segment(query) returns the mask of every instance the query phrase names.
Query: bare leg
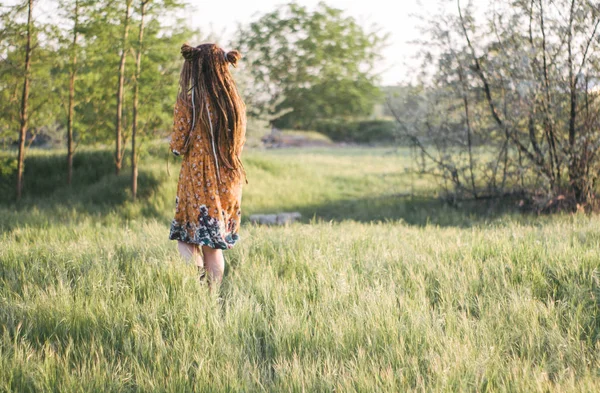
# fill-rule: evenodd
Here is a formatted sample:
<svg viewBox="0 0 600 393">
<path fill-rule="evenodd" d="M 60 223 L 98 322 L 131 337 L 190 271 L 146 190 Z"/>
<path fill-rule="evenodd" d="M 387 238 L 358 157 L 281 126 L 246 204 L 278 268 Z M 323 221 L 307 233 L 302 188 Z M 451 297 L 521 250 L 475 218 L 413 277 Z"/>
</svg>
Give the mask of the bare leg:
<svg viewBox="0 0 600 393">
<path fill-rule="evenodd" d="M 178 241 L 178 249 L 181 255 L 186 261 L 188 263 L 193 263 L 197 266 L 201 268 L 204 266 L 202 254 L 199 247 L 197 245 L 180 241 Z"/>
<path fill-rule="evenodd" d="M 202 251 L 204 255 L 204 266 L 208 274 L 209 280 L 209 286 L 213 282 L 219 284 L 222 280 L 224 272 L 224 258 L 223 253 L 221 249 L 214 249 L 210 247 L 206 246 L 202 246 Z"/>
</svg>

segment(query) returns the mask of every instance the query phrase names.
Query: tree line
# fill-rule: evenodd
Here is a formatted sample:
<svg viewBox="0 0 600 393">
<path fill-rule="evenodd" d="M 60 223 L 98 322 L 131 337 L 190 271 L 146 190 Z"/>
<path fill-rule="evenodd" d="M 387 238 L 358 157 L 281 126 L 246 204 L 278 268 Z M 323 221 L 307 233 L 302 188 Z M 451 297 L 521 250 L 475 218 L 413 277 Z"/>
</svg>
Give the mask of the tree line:
<svg viewBox="0 0 600 393">
<path fill-rule="evenodd" d="M 0 64 L 1 85 L 0 110 L 5 121 L 0 126 L 0 137 L 5 145 L 17 139 L 16 198 L 21 199 L 26 151 L 39 135 L 54 131 L 65 135 L 67 183 L 73 182 L 73 157 L 78 145 L 113 142 L 115 171 L 118 175 L 123 168 L 125 146 L 131 144 L 131 187 L 134 200 L 137 192 L 137 168 L 140 155 L 140 142 L 164 133 L 171 121 L 173 103 L 181 61 L 177 48 L 187 39 L 199 39 L 200 33 L 189 28 L 177 14 L 187 4 L 173 0 L 60 0 L 43 3 L 56 12 L 52 15 L 41 15 L 40 0 L 27 0 L 1 9 Z"/>
<path fill-rule="evenodd" d="M 6 120 L 0 126 L 0 137 L 5 147 L 17 141 L 16 176 L 16 199 L 21 199 L 26 151 L 35 139 L 44 135 L 54 135 L 66 149 L 67 184 L 73 181 L 73 158 L 78 146 L 105 143 L 114 143 L 115 174 L 119 174 L 124 166 L 126 146 L 130 146 L 131 192 L 136 199 L 140 143 L 166 134 L 172 120 L 172 111 L 181 61 L 179 49 L 183 42 L 201 43 L 205 40 L 198 30 L 191 29 L 181 17 L 190 4 L 176 0 L 19 0 L 16 5 L 0 7 L 0 112 Z M 376 64 L 388 37 L 376 26 L 364 27 L 345 13 L 322 2 L 311 9 L 293 2 L 260 15 L 247 25 L 240 25 L 229 45 L 241 51 L 244 56 L 242 68 L 236 74 L 251 119 L 282 128 L 313 129 L 322 121 L 362 119 L 370 115 L 376 102 L 382 98 Z M 54 14 L 42 16 L 42 5 L 53 10 Z"/>
</svg>

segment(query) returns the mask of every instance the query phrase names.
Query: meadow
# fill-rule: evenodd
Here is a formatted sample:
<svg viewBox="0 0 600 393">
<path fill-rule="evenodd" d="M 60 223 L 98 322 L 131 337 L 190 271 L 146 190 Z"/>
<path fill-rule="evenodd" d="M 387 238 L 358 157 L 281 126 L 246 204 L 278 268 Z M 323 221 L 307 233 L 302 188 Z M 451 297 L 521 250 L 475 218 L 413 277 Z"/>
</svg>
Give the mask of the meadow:
<svg viewBox="0 0 600 393">
<path fill-rule="evenodd" d="M 244 151 L 249 180 L 242 197 L 243 219 L 240 242 L 227 253 L 224 284 L 214 293 L 198 282 L 196 268 L 185 264 L 167 233 L 173 212 L 179 160 L 171 159 L 167 174 L 167 146 L 159 144 L 152 147 L 141 163 L 139 201 L 129 202 L 129 174 L 113 175 L 111 150 L 95 149 L 77 151 L 73 186 L 65 186 L 64 151 L 32 151 L 26 162 L 24 199 L 16 206 L 7 182 L 0 191 L 0 392 L 211 392 L 230 391 L 285 392 L 290 391 L 355 392 L 596 392 L 600 390 L 600 234 L 597 216 L 573 215 L 540 216 L 519 212 L 510 204 L 465 204 L 454 208 L 438 202 L 434 181 L 405 172 L 412 160 L 408 150 L 391 148 L 317 148 Z M 303 219 L 284 228 L 248 225 L 250 214 L 299 210 Z"/>
</svg>

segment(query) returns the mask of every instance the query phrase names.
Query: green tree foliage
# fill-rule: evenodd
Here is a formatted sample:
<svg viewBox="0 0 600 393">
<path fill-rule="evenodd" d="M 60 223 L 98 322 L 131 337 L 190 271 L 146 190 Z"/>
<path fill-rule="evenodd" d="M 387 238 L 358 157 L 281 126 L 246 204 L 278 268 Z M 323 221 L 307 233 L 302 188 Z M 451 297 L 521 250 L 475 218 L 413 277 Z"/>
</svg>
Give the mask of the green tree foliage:
<svg viewBox="0 0 600 393">
<path fill-rule="evenodd" d="M 74 44 L 75 2 L 66 0 L 35 1 L 34 16 L 30 78 L 29 113 L 27 143 L 47 141 L 51 136 L 59 146 L 66 146 L 71 76 L 75 71 L 73 124 L 75 148 L 80 144 L 114 144 L 116 101 L 124 8 L 124 2 L 108 0 L 78 0 L 77 39 Z M 192 37 L 199 40 L 200 32 L 189 29 L 180 18 L 180 12 L 186 4 L 175 0 L 150 0 L 147 5 L 143 49 L 139 79 L 138 138 L 143 156 L 145 138 L 164 134 L 172 120 L 172 111 L 181 62 L 179 46 Z M 13 147 L 18 139 L 20 119 L 19 111 L 23 85 L 27 23 L 27 2 L 21 1 L 8 5 L 0 5 L 0 111 L 3 120 L 0 124 L 0 141 L 4 147 Z M 123 106 L 123 144 L 131 136 L 135 66 L 126 67 Z M 140 1 L 133 1 L 126 55 L 129 66 L 135 64 L 135 60 L 140 22 Z M 57 12 L 51 16 L 42 14 L 49 9 Z"/>
<path fill-rule="evenodd" d="M 76 101 L 74 123 L 76 142 L 86 144 L 111 143 L 114 139 L 116 104 L 115 98 L 118 81 L 118 68 L 122 30 L 121 22 L 124 3 L 107 0 L 80 0 L 77 50 L 77 82 L 75 86 Z M 200 33 L 187 27 L 176 15 L 186 4 L 170 0 L 154 0 L 148 6 L 144 35 L 144 42 L 140 80 L 140 98 L 139 129 L 150 134 L 163 133 L 172 120 L 172 111 L 181 62 L 179 46 L 191 37 L 200 37 Z M 34 49 L 31 67 L 30 120 L 29 134 L 44 133 L 46 128 L 57 128 L 66 136 L 71 59 L 73 26 L 73 2 L 67 1 L 45 2 L 50 9 L 53 3 L 60 10 L 52 21 L 34 14 L 36 22 L 33 40 Z M 0 112 L 4 121 L 0 125 L 0 138 L 7 147 L 18 138 L 19 103 L 22 86 L 27 9 L 22 1 L 18 5 L 0 7 Z M 126 68 L 124 108 L 124 132 L 126 139 L 131 128 L 132 97 L 135 67 Z M 134 2 L 128 48 L 137 48 L 139 21 L 139 3 Z M 135 64 L 135 50 L 127 50 L 128 63 Z"/>
<path fill-rule="evenodd" d="M 247 26 L 239 29 L 236 40 L 236 45 L 246 57 L 246 63 L 254 80 L 253 88 L 246 97 L 249 102 L 259 108 L 272 108 L 274 102 L 279 102 L 274 110 L 293 109 L 274 121 L 278 127 L 311 128 L 320 120 L 369 115 L 379 95 L 378 77 L 374 67 L 387 37 L 375 29 L 371 31 L 360 26 L 355 19 L 344 14 L 341 10 L 330 7 L 321 1 L 314 11 L 295 3 L 290 3 L 262 16 Z"/>
<path fill-rule="evenodd" d="M 27 23 L 28 1 L 19 1 L 16 5 L 8 7 L 0 5 L 0 113 L 2 117 L 0 124 L 0 139 L 5 147 L 19 139 L 20 112 L 25 68 L 25 51 L 27 36 Z M 51 26 L 35 19 L 32 28 L 32 53 L 29 74 L 30 86 L 28 110 L 28 143 L 32 139 L 36 131 L 48 125 L 47 119 L 54 110 L 55 101 L 48 102 L 48 93 L 53 89 L 51 73 L 53 57 L 53 51 L 42 43 L 51 35 Z"/>
<path fill-rule="evenodd" d="M 69 150 L 75 152 L 79 144 L 113 144 L 115 140 L 116 98 L 121 50 L 124 46 L 128 64 L 136 65 L 142 1 L 132 0 L 130 16 L 130 33 L 126 42 L 122 42 L 126 2 L 107 0 L 51 0 L 40 2 L 34 0 L 30 68 L 28 74 L 29 92 L 24 150 L 33 142 L 49 142 L 65 147 L 71 118 L 73 142 Z M 122 145 L 126 145 L 131 136 L 134 86 L 137 82 L 139 89 L 137 108 L 137 156 L 142 157 L 146 154 L 145 142 L 148 138 L 164 135 L 172 120 L 172 110 L 181 63 L 180 44 L 193 37 L 199 40 L 200 32 L 189 29 L 179 16 L 186 4 L 176 0 L 145 0 L 144 44 L 140 56 L 140 74 L 136 76 L 137 67 L 131 66 L 125 68 L 122 127 Z M 21 0 L 8 5 L 0 5 L 0 112 L 4 121 L 0 124 L 0 141 L 5 148 L 14 147 L 21 133 L 21 108 L 27 41 L 28 1 Z M 0 162 L 0 176 L 7 185 L 17 181 L 15 159 L 9 158 Z M 70 183 L 72 156 L 64 162 Z M 73 174 L 75 181 L 79 181 L 76 168 Z M 50 16 L 44 13 L 50 9 L 56 11 Z"/>
<path fill-rule="evenodd" d="M 118 67 L 120 59 L 120 39 L 122 35 L 122 19 L 125 6 L 124 2 L 96 1 L 91 9 L 92 16 L 82 28 L 84 35 L 84 59 L 81 63 L 78 95 L 81 99 L 78 103 L 81 129 L 86 130 L 85 134 L 80 136 L 85 143 L 104 142 L 114 139 L 116 104 L 115 96 L 118 83 Z M 183 4 L 170 1 L 154 1 L 148 7 L 144 32 L 144 44 L 139 84 L 140 92 L 139 130 L 156 131 L 167 128 L 172 116 L 172 108 L 177 86 L 177 80 L 181 61 L 178 48 L 189 36 L 198 33 L 189 30 L 181 21 L 167 23 L 165 19 L 158 17 L 181 8 Z M 125 71 L 123 130 L 124 140 L 129 138 L 131 127 L 132 98 L 135 67 L 130 65 Z M 138 4 L 134 2 L 134 7 L 127 46 L 128 64 L 135 64 L 135 50 L 137 46 L 139 22 Z"/>
</svg>

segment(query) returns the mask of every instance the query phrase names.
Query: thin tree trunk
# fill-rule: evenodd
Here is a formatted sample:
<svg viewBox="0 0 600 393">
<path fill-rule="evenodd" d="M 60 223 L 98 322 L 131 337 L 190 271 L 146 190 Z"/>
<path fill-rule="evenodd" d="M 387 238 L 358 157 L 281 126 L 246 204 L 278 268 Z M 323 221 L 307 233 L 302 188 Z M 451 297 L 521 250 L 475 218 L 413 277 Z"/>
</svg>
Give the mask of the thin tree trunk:
<svg viewBox="0 0 600 393">
<path fill-rule="evenodd" d="M 116 147 L 115 156 L 116 174 L 119 175 L 122 165 L 122 160 L 123 156 L 122 151 L 122 116 L 123 96 L 126 58 L 126 48 L 128 36 L 130 11 L 132 0 L 127 0 L 126 5 L 126 13 L 124 23 L 124 28 L 122 40 L 122 50 L 119 68 L 119 82 L 117 94 L 116 132 Z"/>
<path fill-rule="evenodd" d="M 28 17 L 27 38 L 26 51 L 25 70 L 23 90 L 21 103 L 19 144 L 17 176 L 17 201 L 21 200 L 23 181 L 23 170 L 25 154 L 25 146 L 26 134 L 28 126 L 28 114 L 29 86 L 30 82 L 29 77 L 31 62 L 31 45 L 32 27 L 33 23 L 32 16 L 33 0 L 29 0 L 28 5 Z"/>
<path fill-rule="evenodd" d="M 579 168 L 579 160 L 575 151 L 575 140 L 576 134 L 575 129 L 577 105 L 576 87 L 577 81 L 577 77 L 574 73 L 572 46 L 573 24 L 575 0 L 572 0 L 571 5 L 568 30 L 568 38 L 567 42 L 569 74 L 570 100 L 569 131 L 568 133 L 569 147 L 569 175 L 571 186 L 577 202 L 583 202 L 584 196 L 581 181 L 581 174 Z"/>
<path fill-rule="evenodd" d="M 474 172 L 473 167 L 472 142 L 472 135 L 470 120 L 469 104 L 467 95 L 466 90 L 466 82 L 463 73 L 462 67 L 459 63 L 458 69 L 458 73 L 459 77 L 462 87 L 462 95 L 465 113 L 466 128 L 467 134 L 467 143 L 469 160 L 470 182 L 471 180 L 472 193 L 475 199 L 479 198 L 478 197 L 476 189 Z"/>
<path fill-rule="evenodd" d="M 137 159 L 136 138 L 138 118 L 139 90 L 139 79 L 141 72 L 141 63 L 144 27 L 144 20 L 146 8 L 148 1 L 146 0 L 142 0 L 141 5 L 141 16 L 138 43 L 138 50 L 136 60 L 135 85 L 134 89 L 133 110 L 132 135 L 132 150 L 131 154 L 132 168 L 132 195 L 134 202 L 137 197 L 137 182 L 138 172 Z"/>
<path fill-rule="evenodd" d="M 79 12 L 79 1 L 75 0 L 74 17 L 73 42 L 72 47 L 71 71 L 69 89 L 69 107 L 68 111 L 67 134 L 68 138 L 67 143 L 67 163 L 68 171 L 67 182 L 70 186 L 72 182 L 73 166 L 73 156 L 74 152 L 73 145 L 73 123 L 75 100 L 75 84 L 77 60 L 77 51 L 76 47 L 77 43 L 78 16 Z"/>
</svg>

